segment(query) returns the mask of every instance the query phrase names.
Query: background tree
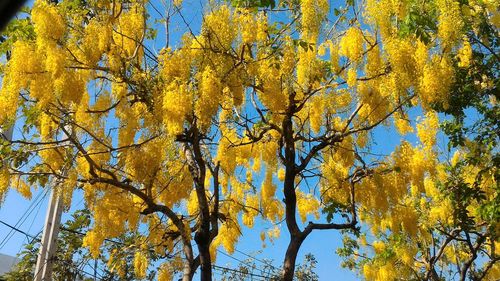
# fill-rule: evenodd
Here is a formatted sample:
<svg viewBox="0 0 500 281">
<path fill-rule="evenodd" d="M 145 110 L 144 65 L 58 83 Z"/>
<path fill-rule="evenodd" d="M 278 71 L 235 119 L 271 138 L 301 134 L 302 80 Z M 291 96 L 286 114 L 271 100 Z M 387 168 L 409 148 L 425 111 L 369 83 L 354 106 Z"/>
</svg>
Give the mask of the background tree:
<svg viewBox="0 0 500 281">
<path fill-rule="evenodd" d="M 84 210 L 74 212 L 71 219 L 67 220 L 62 226 L 61 234 L 58 240 L 58 248 L 54 263 L 53 280 L 94 280 L 94 276 L 100 280 L 135 280 L 133 260 L 133 251 L 126 251 L 127 240 L 133 240 L 129 233 L 128 238 L 122 237 L 118 240 L 109 240 L 105 242 L 104 248 L 110 252 L 119 248 L 122 250 L 123 255 L 120 261 L 127 264 L 123 267 L 125 271 L 118 273 L 114 273 L 107 268 L 113 268 L 114 262 L 109 260 L 106 255 L 102 254 L 97 259 L 93 259 L 88 249 L 82 247 L 83 238 L 90 225 L 90 216 L 89 211 Z M 39 250 L 40 237 L 34 237 L 24 246 L 24 250 L 20 252 L 18 257 L 20 260 L 12 271 L 8 273 L 4 276 L 5 280 L 10 281 L 33 280 L 35 266 Z M 149 279 L 153 278 L 155 274 L 151 271 Z M 107 267 L 102 265 L 110 264 Z"/>
<path fill-rule="evenodd" d="M 441 155 L 444 160 L 434 172 L 425 176 L 423 189 L 412 189 L 404 198 L 404 203 L 414 206 L 418 218 L 414 226 L 417 237 L 397 230 L 390 218 L 385 218 L 386 222 L 381 231 L 355 237 L 346 237 L 344 248 L 339 253 L 346 258 L 344 265 L 351 268 L 356 268 L 369 280 L 385 280 L 389 278 L 420 280 L 495 280 L 499 278 L 498 223 L 499 219 L 498 156 L 498 124 L 499 110 L 497 101 L 499 81 L 498 76 L 500 65 L 498 27 L 498 12 L 492 3 L 486 2 L 467 1 L 454 3 L 453 19 L 463 39 L 462 45 L 452 50 L 456 57 L 453 61 L 456 75 L 447 104 L 432 104 L 434 109 L 445 114 L 447 118 L 441 122 L 441 128 L 447 139 L 448 149 L 441 148 L 451 156 Z M 408 34 L 428 29 L 440 31 L 446 27 L 437 23 L 443 13 L 427 13 L 426 6 L 417 1 L 409 16 L 420 19 L 406 28 Z M 440 10 L 441 1 L 425 3 Z M 429 36 L 429 40 L 440 40 Z"/>
<path fill-rule="evenodd" d="M 257 265 L 255 257 L 249 257 L 249 258 L 239 263 L 234 269 L 222 268 L 219 270 L 221 274 L 220 280 L 260 280 L 261 277 L 264 280 L 281 280 L 282 273 L 280 268 L 272 266 L 272 260 L 261 260 Z M 306 254 L 302 263 L 299 263 L 296 268 L 294 280 L 301 281 L 318 281 L 319 277 L 315 272 L 317 261 L 313 254 Z"/>
</svg>

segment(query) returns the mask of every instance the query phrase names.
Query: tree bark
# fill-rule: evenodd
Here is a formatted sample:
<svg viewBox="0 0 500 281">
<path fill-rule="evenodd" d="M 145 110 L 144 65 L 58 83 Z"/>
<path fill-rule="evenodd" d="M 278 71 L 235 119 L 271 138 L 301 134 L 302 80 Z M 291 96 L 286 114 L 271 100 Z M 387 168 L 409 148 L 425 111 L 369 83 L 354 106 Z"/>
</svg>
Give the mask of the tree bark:
<svg viewBox="0 0 500 281">
<path fill-rule="evenodd" d="M 199 215 L 200 226 L 196 232 L 194 238 L 199 251 L 200 277 L 201 281 L 212 281 L 212 266 L 209 248 L 210 248 L 211 239 L 210 226 L 213 221 L 210 214 L 210 208 L 205 189 L 205 182 L 207 167 L 201 150 L 200 137 L 197 127 L 193 127 L 192 129 L 191 148 L 186 142 L 184 145 L 184 150 L 189 168 L 191 174 L 194 180 L 195 191 L 198 199 Z"/>
<path fill-rule="evenodd" d="M 285 256 L 282 275 L 283 275 L 283 280 L 289 281 L 293 280 L 296 260 L 299 249 L 303 241 L 303 236 L 296 221 L 296 207 L 297 201 L 295 189 L 295 178 L 297 173 L 295 161 L 296 157 L 292 118 L 295 110 L 294 95 L 292 94 L 289 98 L 289 103 L 290 103 L 282 123 L 283 133 L 285 168 L 285 177 L 283 185 L 283 189 L 285 206 L 285 219 L 290 236 L 290 242 Z"/>
<path fill-rule="evenodd" d="M 181 231 L 181 237 L 183 241 L 183 250 L 185 255 L 186 261 L 185 259 L 184 265 L 182 281 L 190 281 L 192 280 L 197 267 L 198 266 L 194 259 L 192 247 L 190 241 L 191 240 L 187 240 L 186 233 L 183 231 Z"/>
<path fill-rule="evenodd" d="M 186 261 L 184 265 L 182 281 L 192 281 L 195 271 L 191 263 L 187 261 Z"/>
<path fill-rule="evenodd" d="M 200 261 L 200 269 L 201 267 L 200 280 L 203 281 L 211 281 L 212 279 L 212 270 L 211 272 L 212 267 L 210 254 L 209 247 L 210 243 L 207 235 L 201 234 L 203 235 L 198 235 L 198 232 L 195 237 L 196 243 L 197 241 L 198 246 Z M 206 236 L 204 237 L 198 237 L 200 236 Z"/>
<path fill-rule="evenodd" d="M 283 281 L 292 281 L 294 276 L 295 267 L 297 255 L 301 245 L 304 240 L 303 238 L 299 237 L 295 237 L 291 236 L 289 244 L 286 253 L 283 265 L 283 270 L 282 274 L 283 278 Z"/>
</svg>

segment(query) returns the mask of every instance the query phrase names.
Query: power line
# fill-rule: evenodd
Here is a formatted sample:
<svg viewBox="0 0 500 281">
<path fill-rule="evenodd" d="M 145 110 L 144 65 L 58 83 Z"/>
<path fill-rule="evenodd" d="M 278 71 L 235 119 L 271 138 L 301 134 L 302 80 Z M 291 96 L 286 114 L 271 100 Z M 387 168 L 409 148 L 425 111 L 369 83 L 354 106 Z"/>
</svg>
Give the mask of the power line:
<svg viewBox="0 0 500 281">
<path fill-rule="evenodd" d="M 83 275 L 87 275 L 93 278 L 94 276 L 94 274 L 88 272 L 83 269 L 83 268 L 81 269 L 77 266 L 74 264 L 69 262 L 69 261 L 58 259 L 53 260 L 56 262 L 61 262 L 66 264 L 72 267 L 77 271 L 81 273 Z M 104 280 L 102 277 L 98 276 L 96 276 L 96 279 L 100 280 Z M 88 260 L 87 263 L 85 264 L 88 264 Z"/>
<path fill-rule="evenodd" d="M 10 228 L 11 228 L 11 232 L 13 230 L 23 234 L 28 238 L 31 238 L 36 239 L 36 237 L 26 232 L 21 230 L 16 227 L 9 224 L 1 220 L 0 219 L 0 223 L 1 223 L 6 226 Z"/>
<path fill-rule="evenodd" d="M 255 277 L 265 278 L 263 279 L 267 280 L 265 279 L 270 277 L 269 276 L 265 276 L 257 274 L 246 272 L 239 270 L 231 268 L 221 266 L 213 264 L 212 266 L 214 269 L 225 270 L 229 271 L 243 274 Z"/>
<path fill-rule="evenodd" d="M 254 264 L 251 264 L 245 261 L 243 261 L 239 259 L 220 250 L 217 250 L 217 252 L 218 252 L 245 265 L 249 267 L 249 268 L 254 267 L 263 274 L 270 274 L 265 270 L 258 267 Z M 280 270 L 278 268 L 267 262 L 254 257 L 242 251 L 238 250 L 235 249 L 235 251 L 255 260 L 260 262 L 268 266 L 272 269 L 276 270 Z"/>
<path fill-rule="evenodd" d="M 1 223 L 10 228 L 11 228 L 11 231 L 16 231 L 25 235 L 25 236 L 29 237 L 33 239 L 37 239 L 37 236 L 35 236 L 24 231 L 20 230 L 20 229 L 5 222 L 1 220 L 0 219 L 0 223 Z M 63 231 L 69 232 L 75 234 L 82 235 L 80 236 L 84 236 L 87 234 L 78 231 L 67 228 L 63 226 L 62 226 L 59 228 Z M 112 240 L 110 239 L 104 239 L 104 241 L 105 241 L 121 245 L 125 245 L 125 244 L 119 241 Z M 38 236 L 40 234 L 39 232 Z"/>
<path fill-rule="evenodd" d="M 255 257 L 244 252 L 237 249 L 235 249 L 235 251 L 246 256 L 262 263 L 269 266 L 274 269 L 278 270 L 280 269 L 276 267 L 269 262 L 264 260 L 259 259 Z"/>
<path fill-rule="evenodd" d="M 20 227 L 22 225 L 35 209 L 36 207 L 42 203 L 47 194 L 47 192 L 42 192 L 37 195 L 37 197 L 31 203 L 21 217 L 19 218 L 14 226 L 16 227 Z M 13 235 L 12 228 L 5 237 L 0 243 L 0 249 L 2 249 L 12 237 Z"/>
<path fill-rule="evenodd" d="M 33 219 L 27 231 L 27 232 L 31 232 L 30 231 L 39 213 L 42 206 L 42 204 L 38 204 L 38 208 L 34 216 L 33 215 Z"/>
<path fill-rule="evenodd" d="M 5 222 L 1 220 L 0 219 L 0 223 L 8 227 L 13 231 L 16 231 L 24 235 L 28 238 L 36 239 L 39 240 L 37 237 L 22 230 Z M 82 269 L 75 267 L 76 270 L 80 271 L 80 272 L 90 276 L 93 276 L 93 274 L 91 274 Z M 63 262 L 69 264 L 73 266 L 73 264 L 71 264 L 68 262 L 64 260 L 55 260 L 58 261 Z M 63 229 L 70 232 L 73 232 L 67 229 Z M 77 233 L 78 234 L 82 234 L 75 231 L 72 231 Z M 103 279 L 98 277 L 98 279 Z"/>
<path fill-rule="evenodd" d="M 16 227 L 18 226 L 20 222 L 26 214 L 32 207 L 39 198 L 39 196 L 43 193 L 40 193 L 30 204 L 23 214 L 22 215 L 16 222 L 14 227 Z M 2 249 L 4 245 L 4 243 L 8 242 L 8 241 L 12 236 L 13 230 L 11 227 L 11 229 L 0 243 L 0 249 Z"/>
<path fill-rule="evenodd" d="M 247 262 L 241 260 L 222 251 L 217 249 L 217 253 L 218 252 L 232 259 L 237 261 L 241 264 L 245 265 L 249 268 L 255 268 L 263 274 L 267 274 L 266 273 L 263 269 L 258 268 L 255 264 L 251 264 Z"/>
<path fill-rule="evenodd" d="M 212 266 L 214 269 L 223 270 L 239 273 L 244 274 L 250 276 L 263 278 L 267 278 L 270 276 L 266 276 L 258 274 L 243 271 L 227 267 L 217 265 L 213 264 Z M 13 226 L 1 220 L 0 219 L 0 223 L 1 223 L 10 228 L 14 231 L 21 233 L 27 237 L 30 237 L 34 239 L 38 239 L 33 235 L 32 235 Z M 81 235 L 85 235 L 86 234 L 76 231 L 65 228 L 61 228 L 61 230 L 70 232 Z M 218 249 L 219 252 L 240 262 L 246 265 L 248 265 L 248 264 L 219 250 Z M 90 276 L 94 276 L 91 274 L 83 270 L 76 268 L 78 270 Z M 111 242 L 118 243 L 123 244 L 123 243 L 111 240 L 109 241 Z M 257 269 L 263 273 L 265 272 L 261 270 L 257 268 Z M 65 262 L 67 261 L 60 260 L 59 261 Z"/>
</svg>

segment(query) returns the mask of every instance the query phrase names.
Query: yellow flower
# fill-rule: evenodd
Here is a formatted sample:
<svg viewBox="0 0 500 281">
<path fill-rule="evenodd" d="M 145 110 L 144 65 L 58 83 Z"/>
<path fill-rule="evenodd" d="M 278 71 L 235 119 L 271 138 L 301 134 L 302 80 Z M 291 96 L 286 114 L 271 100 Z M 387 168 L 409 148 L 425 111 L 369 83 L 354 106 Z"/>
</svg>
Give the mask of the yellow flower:
<svg viewBox="0 0 500 281">
<path fill-rule="evenodd" d="M 346 57 L 352 61 L 357 62 L 362 58 L 362 54 L 364 49 L 364 43 L 363 34 L 361 30 L 357 27 L 350 27 L 346 32 L 344 36 L 341 38 L 339 50 L 339 54 Z"/>
<path fill-rule="evenodd" d="M 472 61 L 472 48 L 468 40 L 465 40 L 464 39 L 462 48 L 459 51 L 457 55 L 459 61 L 457 66 L 465 68 L 469 66 L 471 61 Z"/>
<path fill-rule="evenodd" d="M 146 277 L 146 273 L 148 265 L 148 260 L 147 258 L 142 251 L 137 251 L 134 256 L 134 271 L 135 275 L 138 279 L 142 279 Z"/>
</svg>

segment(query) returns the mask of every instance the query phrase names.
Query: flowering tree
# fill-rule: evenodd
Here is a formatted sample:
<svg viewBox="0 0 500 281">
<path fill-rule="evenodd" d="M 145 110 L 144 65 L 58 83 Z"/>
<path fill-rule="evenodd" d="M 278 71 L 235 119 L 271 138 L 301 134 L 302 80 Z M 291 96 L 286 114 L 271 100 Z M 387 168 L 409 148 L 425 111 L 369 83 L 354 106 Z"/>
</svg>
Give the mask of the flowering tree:
<svg viewBox="0 0 500 281">
<path fill-rule="evenodd" d="M 0 189 L 4 194 L 10 180 L 16 190 L 29 197 L 31 186 L 46 184 L 49 177 L 56 179 L 57 189 L 67 204 L 75 188 L 82 188 L 93 217 L 93 227 L 83 241 L 96 256 L 104 239 L 132 231 L 143 234 L 136 242 L 140 249 L 135 256 L 135 274 L 142 279 L 148 265 L 148 250 L 152 247 L 159 255 L 173 255 L 160 268 L 160 280 L 169 279 L 174 271 L 183 270 L 184 280 L 190 280 L 199 266 L 202 280 L 210 280 L 216 249 L 221 246 L 232 253 L 244 226 L 252 228 L 257 217 L 271 228 L 262 232 L 262 239 L 279 237 L 279 224 L 284 221 L 290 238 L 283 265 L 283 279 L 292 281 L 298 252 L 302 243 L 312 231 L 335 229 L 360 233 L 360 221 L 374 233 L 402 233 L 411 239 L 423 234 L 417 223 L 419 214 L 413 203 L 415 197 L 434 196 L 428 184 L 440 173 L 436 145 L 438 116 L 433 107 L 449 108 L 450 91 L 455 75 L 454 62 L 468 66 L 472 54 L 470 44 L 456 24 L 460 11 L 454 0 L 440 0 L 424 5 L 418 2 L 348 1 L 342 6 L 330 7 L 327 0 L 281 1 L 234 1 L 232 6 L 214 2 L 209 3 L 200 28 L 191 26 L 180 1 L 165 4 L 165 9 L 158 9 L 153 1 L 62 1 L 56 4 L 38 0 L 19 31 L 7 41 L 12 56 L 5 66 L 0 101 L 6 107 L 0 114 L 0 124 L 8 125 L 21 115 L 22 137 L 2 143 L 2 158 L 6 161 L 1 170 Z M 375 154 L 388 136 L 377 137 L 377 129 L 386 126 L 394 138 L 417 131 L 418 144 L 403 140 L 388 157 Z M 173 47 L 169 44 L 173 17 L 187 31 Z M 435 22 L 415 18 L 416 8 L 438 15 Z M 418 107 L 422 113 L 418 122 L 407 110 Z M 166 27 L 160 29 L 153 14 L 159 14 Z M 154 48 L 154 39 L 163 41 L 161 51 Z M 166 39 L 158 35 L 158 30 L 165 31 Z"/>
<path fill-rule="evenodd" d="M 421 19 L 412 25 L 413 31 L 427 27 L 432 30 L 442 31 L 446 28 L 445 21 L 451 23 L 464 39 L 463 47 L 450 50 L 457 55 L 454 61 L 455 78 L 447 104 L 434 104 L 432 108 L 450 116 L 441 125 L 444 133 L 449 137 L 448 150 L 452 156 L 436 165 L 425 178 L 420 188 L 412 187 L 411 193 L 404 197 L 403 203 L 416 209 L 416 217 L 411 219 L 414 235 L 406 231 L 398 231 L 399 224 L 396 218 L 382 217 L 382 228 L 367 234 L 345 237 L 345 247 L 338 252 L 346 258 L 344 265 L 352 269 L 357 268 L 368 280 L 381 280 L 394 279 L 396 275 L 404 279 L 429 280 L 495 280 L 500 278 L 498 232 L 499 211 L 498 166 L 498 128 L 499 109 L 498 104 L 498 70 L 500 66 L 498 28 L 498 12 L 492 2 L 470 1 L 466 3 L 456 3 L 437 14 L 427 14 L 427 5 L 415 6 L 412 10 L 413 16 Z M 438 0 L 437 5 L 443 4 Z"/>
</svg>

